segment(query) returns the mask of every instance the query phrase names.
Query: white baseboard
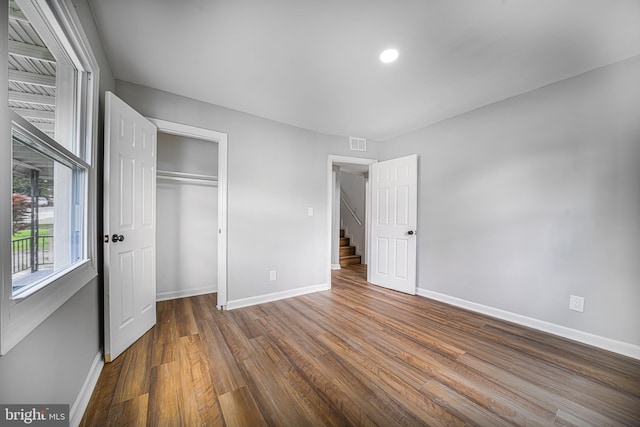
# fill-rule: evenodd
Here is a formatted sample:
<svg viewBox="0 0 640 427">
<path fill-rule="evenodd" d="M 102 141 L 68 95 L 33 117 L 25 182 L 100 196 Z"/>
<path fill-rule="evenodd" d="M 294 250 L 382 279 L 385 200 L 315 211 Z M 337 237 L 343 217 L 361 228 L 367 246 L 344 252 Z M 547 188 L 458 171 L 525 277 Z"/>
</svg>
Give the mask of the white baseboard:
<svg viewBox="0 0 640 427">
<path fill-rule="evenodd" d="M 229 310 L 265 303 L 316 292 L 328 290 L 331 288 L 329 284 L 321 284 L 279 292 L 278 292 L 252 297 L 229 301 L 227 302 L 226 309 Z"/>
<path fill-rule="evenodd" d="M 212 293 L 216 293 L 218 290 L 217 285 L 213 286 L 199 288 L 182 290 L 178 291 L 163 292 L 156 294 L 156 301 L 162 301 L 181 298 L 189 297 Z"/>
<path fill-rule="evenodd" d="M 77 397 L 70 409 L 69 422 L 70 427 L 77 427 L 80 423 L 87 407 L 94 389 L 97 383 L 104 364 L 102 352 L 98 352 L 95 357 L 87 376 Z"/>
<path fill-rule="evenodd" d="M 340 264 L 331 264 L 331 269 L 334 270 L 340 270 L 341 268 Z"/>
<path fill-rule="evenodd" d="M 528 327 L 603 349 L 636 359 L 640 360 L 640 346 L 616 340 L 581 331 L 521 315 L 496 308 L 480 304 L 444 294 L 419 288 L 417 288 L 417 294 L 421 296 L 456 306 Z"/>
</svg>

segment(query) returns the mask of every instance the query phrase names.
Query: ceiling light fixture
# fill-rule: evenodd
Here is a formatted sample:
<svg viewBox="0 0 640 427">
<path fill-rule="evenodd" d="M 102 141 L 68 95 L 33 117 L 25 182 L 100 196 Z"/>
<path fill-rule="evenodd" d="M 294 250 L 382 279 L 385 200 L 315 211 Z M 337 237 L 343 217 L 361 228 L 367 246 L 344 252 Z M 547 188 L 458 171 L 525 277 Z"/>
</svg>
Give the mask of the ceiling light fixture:
<svg viewBox="0 0 640 427">
<path fill-rule="evenodd" d="M 395 49 L 387 49 L 381 53 L 380 56 L 380 61 L 384 63 L 389 63 L 393 62 L 398 58 L 399 54 L 397 50 Z"/>
</svg>

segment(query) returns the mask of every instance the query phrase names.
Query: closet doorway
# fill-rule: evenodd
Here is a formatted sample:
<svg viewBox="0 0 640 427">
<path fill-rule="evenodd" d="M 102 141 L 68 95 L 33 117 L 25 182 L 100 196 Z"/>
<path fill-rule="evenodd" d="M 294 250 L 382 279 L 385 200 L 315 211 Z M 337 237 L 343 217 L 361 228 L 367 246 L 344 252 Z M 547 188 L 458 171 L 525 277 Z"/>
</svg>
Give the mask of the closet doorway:
<svg viewBox="0 0 640 427">
<path fill-rule="evenodd" d="M 157 162 L 156 180 L 157 232 L 156 240 L 157 252 L 157 301 L 217 292 L 217 305 L 219 309 L 225 308 L 227 291 L 226 274 L 226 134 L 199 128 L 153 119 L 149 119 L 158 127 Z"/>
</svg>

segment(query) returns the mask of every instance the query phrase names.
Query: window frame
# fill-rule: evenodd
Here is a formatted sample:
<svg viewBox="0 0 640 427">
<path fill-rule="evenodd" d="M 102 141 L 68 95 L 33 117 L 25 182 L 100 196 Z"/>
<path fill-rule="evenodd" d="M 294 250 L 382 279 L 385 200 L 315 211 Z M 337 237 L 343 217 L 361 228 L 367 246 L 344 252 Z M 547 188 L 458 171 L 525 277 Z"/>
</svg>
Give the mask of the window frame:
<svg viewBox="0 0 640 427">
<path fill-rule="evenodd" d="M 6 66 L 8 54 L 8 38 L 3 38 L 4 48 L 0 49 L 4 65 L 0 73 L 2 84 L 0 99 L 5 112 L 0 120 L 0 133 L 6 136 L 0 146 L 0 357 L 21 341 L 76 293 L 98 276 L 97 165 L 97 154 L 99 77 L 100 69 L 71 0 L 21 0 L 20 6 L 26 5 L 29 10 L 38 12 L 38 20 L 47 23 L 49 30 L 53 31 L 64 49 L 79 62 L 78 77 L 81 81 L 82 89 L 76 100 L 76 117 L 79 121 L 72 150 L 68 150 L 8 108 L 8 70 Z M 81 159 L 87 175 L 84 192 L 85 208 L 83 213 L 85 248 L 86 258 L 61 271 L 53 274 L 45 286 L 18 298 L 12 298 L 11 239 L 11 205 L 12 175 L 11 134 L 14 126 L 21 128 L 63 154 L 77 152 L 72 157 Z M 4 7 L 0 14 L 0 31 L 8 32 L 8 7 Z"/>
<path fill-rule="evenodd" d="M 90 165 L 75 155 L 57 142 L 41 132 L 32 124 L 15 112 L 9 111 L 12 123 L 11 130 L 24 135 L 30 139 L 37 141 L 37 145 L 46 147 L 47 151 L 59 158 L 61 160 L 51 159 L 54 161 L 68 167 L 73 166 L 78 166 L 83 172 L 83 180 L 82 191 L 79 195 L 83 201 L 83 212 L 86 212 L 85 204 L 88 198 L 88 194 L 87 190 Z M 89 259 L 89 253 L 87 245 L 86 230 L 88 224 L 86 214 L 83 214 L 81 220 L 83 232 L 82 249 L 82 259 L 69 265 L 64 268 L 49 275 L 41 281 L 27 286 L 23 290 L 19 290 L 15 295 L 12 289 L 12 301 L 21 300 L 28 297 L 47 286 L 65 272 L 70 271 L 77 265 L 84 263 Z"/>
</svg>

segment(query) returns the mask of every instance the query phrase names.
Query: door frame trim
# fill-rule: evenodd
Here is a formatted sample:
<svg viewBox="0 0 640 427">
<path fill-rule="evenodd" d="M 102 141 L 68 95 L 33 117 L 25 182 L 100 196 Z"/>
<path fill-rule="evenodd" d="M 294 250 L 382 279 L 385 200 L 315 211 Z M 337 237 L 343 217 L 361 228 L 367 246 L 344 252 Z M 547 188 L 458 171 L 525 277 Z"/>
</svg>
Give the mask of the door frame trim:
<svg viewBox="0 0 640 427">
<path fill-rule="evenodd" d="M 225 133 L 170 121 L 147 117 L 147 119 L 156 125 L 158 132 L 213 142 L 218 143 L 218 226 L 219 230 L 218 237 L 218 283 L 217 308 L 221 310 L 225 309 L 227 304 L 227 248 L 228 244 L 227 239 L 227 181 L 228 147 L 228 135 Z"/>
<path fill-rule="evenodd" d="M 343 163 L 359 165 L 370 165 L 378 162 L 377 159 L 355 157 L 335 155 L 328 155 L 327 166 L 327 215 L 327 237 L 328 237 L 326 250 L 327 258 L 327 277 L 326 282 L 331 288 L 331 277 L 332 265 L 331 261 L 332 247 L 332 241 L 333 237 L 332 232 L 332 220 L 334 209 L 334 191 L 332 177 L 334 164 L 339 163 Z M 365 223 L 366 221 L 366 229 L 365 233 L 367 234 L 365 251 L 368 251 L 369 240 L 368 237 L 369 229 L 368 214 Z M 366 206 L 369 203 L 367 199 Z"/>
</svg>

